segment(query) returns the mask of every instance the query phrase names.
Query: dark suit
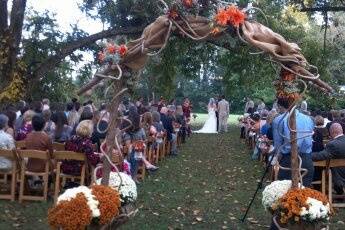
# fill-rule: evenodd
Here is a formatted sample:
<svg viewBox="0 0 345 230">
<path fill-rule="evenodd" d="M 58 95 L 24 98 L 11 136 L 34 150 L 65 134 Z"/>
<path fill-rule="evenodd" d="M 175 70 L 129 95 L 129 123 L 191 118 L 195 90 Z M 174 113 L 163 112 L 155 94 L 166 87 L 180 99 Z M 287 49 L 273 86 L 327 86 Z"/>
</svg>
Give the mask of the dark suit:
<svg viewBox="0 0 345 230">
<path fill-rule="evenodd" d="M 168 116 L 164 114 L 161 114 L 161 121 L 163 125 L 163 126 L 167 133 L 167 137 L 170 142 L 172 139 L 172 134 L 174 133 L 174 129 L 172 124 L 172 120 L 171 117 Z"/>
<path fill-rule="evenodd" d="M 323 151 L 319 152 L 312 153 L 312 157 L 313 161 L 319 161 L 331 159 L 345 159 L 345 136 L 343 135 L 333 140 L 328 143 Z M 345 167 L 341 167 L 337 168 L 333 168 L 332 170 L 333 180 L 334 187 L 338 194 L 343 192 L 343 188 L 345 185 Z"/>
</svg>

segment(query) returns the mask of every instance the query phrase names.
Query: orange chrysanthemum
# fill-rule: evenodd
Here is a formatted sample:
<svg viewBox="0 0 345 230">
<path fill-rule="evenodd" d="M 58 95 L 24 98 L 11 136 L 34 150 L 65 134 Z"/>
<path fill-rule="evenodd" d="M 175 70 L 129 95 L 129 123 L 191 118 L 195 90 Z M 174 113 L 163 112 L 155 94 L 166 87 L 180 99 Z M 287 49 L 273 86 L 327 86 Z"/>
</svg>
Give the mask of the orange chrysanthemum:
<svg viewBox="0 0 345 230">
<path fill-rule="evenodd" d="M 193 3 L 193 0 L 183 0 L 184 7 L 185 6 L 189 8 L 192 7 Z"/>
<path fill-rule="evenodd" d="M 232 5 L 226 10 L 226 14 L 227 13 L 229 19 L 229 23 L 235 27 L 239 27 L 239 25 L 243 23 L 246 17 L 245 13 L 238 9 L 236 6 Z"/>
<path fill-rule="evenodd" d="M 178 14 L 176 10 L 175 9 L 171 9 L 168 13 L 168 17 L 172 19 L 176 19 L 178 16 Z"/>
<path fill-rule="evenodd" d="M 61 228 L 65 230 L 76 230 L 83 229 L 91 223 L 92 217 L 92 213 L 87 203 L 87 200 L 84 194 L 78 193 L 75 198 L 74 198 L 69 201 L 62 201 L 56 206 L 48 210 L 48 222 L 50 226 L 54 229 L 59 229 Z"/>
<path fill-rule="evenodd" d="M 126 45 L 122 44 L 121 46 L 120 44 L 119 51 L 120 55 L 123 56 L 126 54 L 128 49 Z"/>
<path fill-rule="evenodd" d="M 220 33 L 220 29 L 217 27 L 213 28 L 213 30 L 211 32 L 212 35 L 216 35 Z"/>
<path fill-rule="evenodd" d="M 294 220 L 298 222 L 300 219 L 300 214 L 302 207 L 309 208 L 307 201 L 308 197 L 321 201 L 325 206 L 329 202 L 327 197 L 323 194 L 315 190 L 309 188 L 305 188 L 303 189 L 292 189 L 287 192 L 283 197 L 279 199 L 279 206 L 281 210 L 280 215 L 281 213 L 281 217 L 280 220 L 282 223 L 286 223 L 290 220 Z"/>
<path fill-rule="evenodd" d="M 226 10 L 224 9 L 219 9 L 217 15 L 216 13 L 215 19 L 217 23 L 218 24 L 222 26 L 226 26 L 228 22 L 229 18 L 229 17 Z"/>
<path fill-rule="evenodd" d="M 92 185 L 92 194 L 97 198 L 95 199 L 99 201 L 99 208 L 101 216 L 100 217 L 100 224 L 104 225 L 105 224 L 110 223 L 111 220 L 115 217 L 119 215 L 119 209 L 121 205 L 120 201 L 120 197 L 119 193 L 115 190 L 107 186 L 98 185 L 94 185 L 93 187 Z"/>
<path fill-rule="evenodd" d="M 107 47 L 107 49 L 108 53 L 113 54 L 115 54 L 117 50 L 117 47 L 113 44 L 109 44 Z"/>
</svg>

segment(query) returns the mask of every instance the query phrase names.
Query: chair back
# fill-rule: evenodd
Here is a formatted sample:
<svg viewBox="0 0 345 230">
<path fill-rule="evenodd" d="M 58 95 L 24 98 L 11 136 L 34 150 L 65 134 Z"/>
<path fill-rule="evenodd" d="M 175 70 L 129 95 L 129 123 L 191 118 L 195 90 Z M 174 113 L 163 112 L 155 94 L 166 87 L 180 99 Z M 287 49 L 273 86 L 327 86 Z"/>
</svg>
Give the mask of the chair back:
<svg viewBox="0 0 345 230">
<path fill-rule="evenodd" d="M 1 157 L 5 157 L 11 160 L 16 160 L 17 156 L 16 158 L 15 152 L 14 150 L 2 149 L 0 149 L 0 155 Z"/>
<path fill-rule="evenodd" d="M 52 142 L 54 143 L 51 145 L 53 145 L 53 149 L 56 151 L 64 151 L 65 149 L 65 143 Z"/>
<path fill-rule="evenodd" d="M 53 158 L 58 161 L 67 160 L 85 161 L 87 160 L 86 155 L 84 153 L 80 153 L 71 151 L 55 151 L 53 154 Z"/>
<path fill-rule="evenodd" d="M 330 168 L 341 167 L 345 167 L 345 159 L 331 159 L 329 162 L 329 166 Z"/>
<path fill-rule="evenodd" d="M 26 148 L 26 144 L 24 140 L 20 141 L 16 141 L 16 143 L 15 144 L 17 149 L 25 149 Z"/>
<path fill-rule="evenodd" d="M 32 150 L 19 150 L 17 151 L 19 155 L 22 159 L 25 158 L 31 158 L 36 159 L 49 160 L 50 158 L 49 152 L 48 151 Z"/>
</svg>

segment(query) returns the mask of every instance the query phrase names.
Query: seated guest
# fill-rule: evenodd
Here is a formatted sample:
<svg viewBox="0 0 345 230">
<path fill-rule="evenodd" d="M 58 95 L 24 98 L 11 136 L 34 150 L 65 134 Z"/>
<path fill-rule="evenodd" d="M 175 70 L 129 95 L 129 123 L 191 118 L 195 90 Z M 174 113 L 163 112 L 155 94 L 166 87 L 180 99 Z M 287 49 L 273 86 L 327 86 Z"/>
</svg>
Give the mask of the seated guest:
<svg viewBox="0 0 345 230">
<path fill-rule="evenodd" d="M 64 112 L 60 111 L 55 114 L 53 122 L 55 123 L 54 139 L 53 137 L 54 142 L 61 142 L 59 143 L 65 142 L 70 139 L 72 131 L 72 127 L 68 126 L 67 118 Z"/>
<path fill-rule="evenodd" d="M 96 143 L 99 148 L 101 144 L 101 139 L 105 139 L 107 131 L 109 118 L 106 113 L 101 114 L 101 112 L 97 111 L 95 111 L 93 119 L 94 127 L 92 135 L 92 141 L 95 145 Z"/>
<path fill-rule="evenodd" d="M 4 149 L 11 150 L 15 148 L 14 140 L 12 136 L 6 132 L 4 131 L 7 129 L 8 125 L 8 120 L 9 120 L 7 116 L 3 114 L 0 114 L 0 149 Z M 0 171 L 9 171 L 12 167 L 12 162 L 6 158 L 0 156 Z"/>
<path fill-rule="evenodd" d="M 77 109 L 75 107 L 70 111 L 69 112 L 67 118 L 68 124 L 70 127 L 74 127 L 78 124 L 80 117 Z"/>
<path fill-rule="evenodd" d="M 174 132 L 173 121 L 168 112 L 169 112 L 167 107 L 162 107 L 161 110 L 161 121 L 165 130 L 166 130 L 167 134 L 167 138 L 171 143 L 171 151 L 170 155 L 176 156 L 177 154 L 177 150 L 176 143 L 177 137 Z"/>
<path fill-rule="evenodd" d="M 341 116 L 341 112 L 336 110 L 332 110 L 331 112 L 332 116 L 332 121 L 327 124 L 326 126 L 329 132 L 330 130 L 330 126 L 334 123 L 339 123 L 342 127 L 344 132 L 345 130 L 345 123 L 342 121 Z"/>
<path fill-rule="evenodd" d="M 186 122 L 184 118 L 183 111 L 183 109 L 181 105 L 178 105 L 176 108 L 175 115 L 176 121 L 179 125 L 180 128 L 179 133 L 181 136 L 182 143 L 185 143 L 185 141 L 187 133 L 186 126 Z"/>
<path fill-rule="evenodd" d="M 15 122 L 15 136 L 16 138 L 17 134 L 22 126 L 23 126 L 24 120 L 24 115 L 27 110 L 28 112 L 28 106 L 23 106 L 22 108 L 23 102 L 25 105 L 25 101 L 24 103 L 23 100 L 21 104 L 20 102 L 18 108 L 20 108 L 20 112 L 18 113 L 17 111 L 17 118 Z"/>
<path fill-rule="evenodd" d="M 20 141 L 25 139 L 28 134 L 32 131 L 32 119 L 35 114 L 36 113 L 32 110 L 29 110 L 25 112 L 23 116 L 23 121 L 22 126 L 18 131 L 16 138 L 17 141 Z"/>
<path fill-rule="evenodd" d="M 319 152 L 323 150 L 324 150 L 323 138 L 324 134 L 324 120 L 322 116 L 318 115 L 315 118 L 315 125 L 316 125 L 314 129 L 313 139 L 313 143 L 312 150 L 314 152 Z"/>
<path fill-rule="evenodd" d="M 155 127 L 153 125 L 153 120 L 152 113 L 150 112 L 145 112 L 142 119 L 141 126 L 144 130 L 147 137 L 154 137 L 154 136 L 156 133 L 157 132 Z"/>
<path fill-rule="evenodd" d="M 164 128 L 161 122 L 161 117 L 159 112 L 155 111 L 156 112 L 152 112 L 153 124 L 157 132 L 156 135 L 156 142 L 157 144 L 161 144 L 163 143 L 164 129 Z"/>
<path fill-rule="evenodd" d="M 131 122 L 131 128 L 127 131 L 125 133 L 123 137 L 123 140 L 126 146 L 129 150 L 129 153 L 128 158 L 131 165 L 131 170 L 132 176 L 135 180 L 136 178 L 138 168 L 138 164 L 141 160 L 142 161 L 147 169 L 153 171 L 158 169 L 159 168 L 153 165 L 148 161 L 147 160 L 144 152 L 142 152 L 136 151 L 135 145 L 145 142 L 146 138 L 145 132 L 143 128 L 140 127 L 140 116 L 137 111 L 137 109 L 134 105 L 129 108 L 129 113 L 128 118 Z"/>
<path fill-rule="evenodd" d="M 269 140 L 273 140 L 272 121 L 273 123 L 274 118 L 278 115 L 276 111 L 274 110 L 272 111 L 270 111 L 268 115 L 266 120 L 266 124 L 265 124 L 262 126 L 260 131 L 262 135 L 266 136 Z"/>
<path fill-rule="evenodd" d="M 330 135 L 332 139 L 328 144 L 327 142 L 325 149 L 322 151 L 313 153 L 312 156 L 313 161 L 320 161 L 332 159 L 345 159 L 345 136 L 343 135 L 343 131 L 342 126 L 338 123 L 333 123 L 330 128 Z M 340 195 L 344 193 L 345 181 L 345 167 L 337 168 L 332 168 L 333 183 L 335 191 Z"/>
<path fill-rule="evenodd" d="M 311 155 L 312 149 L 312 136 L 306 136 L 305 132 L 309 132 L 312 133 L 314 128 L 314 123 L 310 116 L 304 114 L 296 110 L 296 119 L 297 139 L 298 153 L 302 160 L 302 167 L 308 170 L 307 174 L 303 178 L 303 185 L 310 188 L 313 178 L 314 168 Z M 281 114 L 275 118 L 272 124 L 273 130 L 274 147 L 276 150 L 280 149 L 281 158 L 279 164 L 284 167 L 291 168 L 291 154 L 290 131 L 288 121 L 288 109 L 291 105 L 287 99 L 283 98 L 279 98 L 277 103 Z M 291 172 L 286 170 L 279 170 L 278 180 L 291 180 Z"/>
<path fill-rule="evenodd" d="M 50 110 L 48 109 L 44 110 L 43 109 L 42 115 L 46 122 L 44 129 L 44 130 L 51 138 L 53 141 L 55 130 L 55 123 L 52 121 L 51 117 L 52 115 Z"/>
<path fill-rule="evenodd" d="M 30 109 L 32 110 L 37 114 L 41 115 L 41 114 L 43 110 L 43 105 L 41 101 L 33 101 L 30 105 Z"/>
<path fill-rule="evenodd" d="M 32 119 L 32 121 L 33 131 L 27 135 L 26 139 L 25 140 L 25 145 L 27 149 L 46 151 L 49 151 L 51 155 L 53 152 L 52 141 L 50 137 L 43 131 L 46 122 L 45 122 L 44 118 L 40 115 L 35 115 Z M 43 172 L 45 169 L 45 161 L 40 159 L 29 158 L 28 165 L 27 163 L 27 168 L 29 171 L 38 172 Z"/>
<path fill-rule="evenodd" d="M 98 154 L 94 153 L 93 145 L 91 140 L 91 136 L 93 131 L 93 122 L 90 120 L 85 120 L 80 122 L 76 129 L 76 135 L 72 136 L 66 143 L 65 146 L 65 150 L 77 152 L 85 154 L 89 163 L 90 164 L 95 167 L 100 161 L 100 158 Z M 83 162 L 71 160 L 68 161 L 66 160 L 62 162 L 61 168 L 63 173 L 73 175 L 80 175 L 81 169 Z"/>
<path fill-rule="evenodd" d="M 8 121 L 8 126 L 6 130 L 6 132 L 12 136 L 13 138 L 15 135 L 15 124 L 17 115 L 15 111 L 11 110 L 7 110 L 5 113 L 9 120 Z"/>
</svg>

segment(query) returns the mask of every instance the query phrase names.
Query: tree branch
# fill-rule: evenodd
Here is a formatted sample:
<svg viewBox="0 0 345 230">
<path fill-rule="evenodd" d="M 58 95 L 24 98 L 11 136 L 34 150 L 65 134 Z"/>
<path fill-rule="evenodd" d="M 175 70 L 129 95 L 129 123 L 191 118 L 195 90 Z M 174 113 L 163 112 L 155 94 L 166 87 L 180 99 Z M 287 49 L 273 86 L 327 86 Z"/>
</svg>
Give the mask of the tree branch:
<svg viewBox="0 0 345 230">
<path fill-rule="evenodd" d="M 49 71 L 59 64 L 63 59 L 77 50 L 93 43 L 101 39 L 115 36 L 120 35 L 133 35 L 140 34 L 147 25 L 142 26 L 128 29 L 118 29 L 112 28 L 80 39 L 65 43 L 60 51 L 50 57 L 44 62 L 39 65 L 33 72 L 29 74 L 32 79 L 38 79 L 42 77 Z"/>
<path fill-rule="evenodd" d="M 8 27 L 8 13 L 7 4 L 8 0 L 0 0 L 0 34 L 3 34 L 4 32 Z"/>
<path fill-rule="evenodd" d="M 328 7 L 323 7 L 307 8 L 303 8 L 299 11 L 304 12 L 321 12 L 328 11 L 326 12 L 331 11 L 336 12 L 341 11 L 345 11 L 345 6 L 340 6 L 336 7 L 326 6 Z"/>
</svg>

